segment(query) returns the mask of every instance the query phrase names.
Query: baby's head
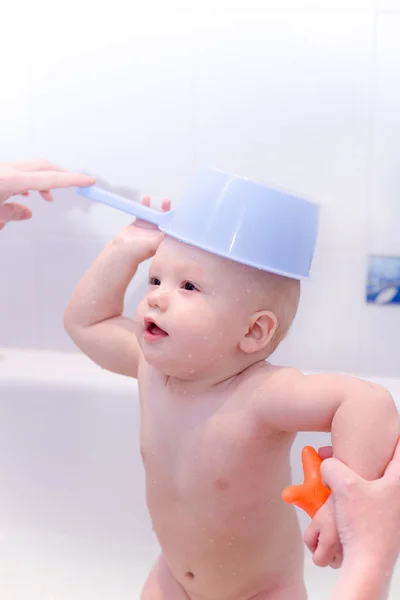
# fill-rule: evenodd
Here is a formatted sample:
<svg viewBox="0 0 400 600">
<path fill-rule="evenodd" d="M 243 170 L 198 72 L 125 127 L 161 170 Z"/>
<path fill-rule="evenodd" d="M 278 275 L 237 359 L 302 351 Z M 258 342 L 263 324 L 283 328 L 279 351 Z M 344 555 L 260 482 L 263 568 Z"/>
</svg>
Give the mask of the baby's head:
<svg viewBox="0 0 400 600">
<path fill-rule="evenodd" d="M 149 275 L 149 290 L 139 307 L 137 317 L 142 330 L 139 339 L 147 361 L 167 375 L 181 379 L 213 378 L 219 374 L 230 377 L 252 364 L 268 357 L 277 347 L 289 330 L 297 310 L 300 293 L 300 285 L 298 281 L 262 271 L 212 254 L 165 236 L 159 247 L 152 262 Z"/>
</svg>

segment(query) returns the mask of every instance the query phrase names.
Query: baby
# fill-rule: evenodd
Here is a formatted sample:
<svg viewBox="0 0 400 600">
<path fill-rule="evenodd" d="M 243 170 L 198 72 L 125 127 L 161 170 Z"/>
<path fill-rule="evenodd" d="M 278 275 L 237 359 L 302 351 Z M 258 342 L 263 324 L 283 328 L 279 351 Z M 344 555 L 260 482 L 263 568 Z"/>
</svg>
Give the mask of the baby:
<svg viewBox="0 0 400 600">
<path fill-rule="evenodd" d="M 331 431 L 334 454 L 367 479 L 381 476 L 394 451 L 400 433 L 398 413 L 390 394 L 382 387 L 347 376 L 323 375 L 306 376 L 294 369 L 276 367 L 266 361 L 289 330 L 299 304 L 300 282 L 251 268 L 211 254 L 168 237 L 149 224 L 139 221 L 123 230 L 101 254 L 79 284 L 65 312 L 65 328 L 82 351 L 105 369 L 139 379 L 141 414 L 141 450 L 146 473 L 147 503 L 162 552 L 145 584 L 141 600 L 302 600 L 307 598 L 303 577 L 303 544 L 294 508 L 283 503 L 280 493 L 290 482 L 290 450 L 297 431 Z M 330 499 L 315 516 L 304 538 L 318 566 L 340 566 L 341 552 Z M 148 291 L 138 309 L 135 321 L 123 316 L 124 294 L 140 263 L 153 256 Z M 163 210 L 170 210 L 169 201 L 163 202 Z"/>
</svg>

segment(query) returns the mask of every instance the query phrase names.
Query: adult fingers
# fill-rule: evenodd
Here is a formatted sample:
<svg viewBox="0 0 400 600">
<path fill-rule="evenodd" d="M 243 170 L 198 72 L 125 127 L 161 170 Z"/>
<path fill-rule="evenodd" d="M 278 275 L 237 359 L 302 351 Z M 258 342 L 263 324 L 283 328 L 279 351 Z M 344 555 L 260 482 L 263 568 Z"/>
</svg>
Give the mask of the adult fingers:
<svg viewBox="0 0 400 600">
<path fill-rule="evenodd" d="M 399 442 L 396 448 L 394 455 L 385 472 L 385 475 L 388 475 L 392 477 L 396 477 L 400 479 L 400 442 Z"/>
<path fill-rule="evenodd" d="M 29 160 L 25 161 L 19 161 L 7 164 L 9 166 L 17 170 L 30 172 L 45 171 L 50 171 L 67 172 L 67 170 L 46 160 Z"/>
<path fill-rule="evenodd" d="M 323 461 L 321 465 L 321 473 L 323 480 L 328 487 L 333 491 L 334 495 L 338 495 L 344 493 L 344 490 L 352 483 L 360 479 L 356 474 L 340 461 L 334 458 L 330 458 Z"/>
<path fill-rule="evenodd" d="M 18 221 L 30 219 L 32 215 L 30 209 L 22 205 L 14 203 L 6 203 L 0 206 L 0 222 L 3 223 L 3 227 L 6 222 L 13 221 Z"/>
<path fill-rule="evenodd" d="M 14 192 L 15 193 L 27 190 L 35 190 L 40 191 L 68 187 L 84 187 L 92 185 L 96 182 L 94 178 L 83 174 L 57 171 L 38 171 L 36 172 L 22 173 L 18 184 L 19 189 Z"/>
<path fill-rule="evenodd" d="M 40 191 L 40 193 L 41 197 L 47 201 L 53 201 L 54 199 L 52 194 L 50 190 L 44 190 Z"/>
</svg>

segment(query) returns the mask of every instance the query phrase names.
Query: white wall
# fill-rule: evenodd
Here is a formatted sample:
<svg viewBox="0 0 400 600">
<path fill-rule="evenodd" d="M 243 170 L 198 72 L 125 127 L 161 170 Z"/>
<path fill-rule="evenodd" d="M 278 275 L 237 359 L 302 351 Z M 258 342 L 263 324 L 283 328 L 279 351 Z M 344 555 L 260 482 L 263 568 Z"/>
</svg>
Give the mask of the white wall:
<svg viewBox="0 0 400 600">
<path fill-rule="evenodd" d="M 323 206 L 320 238 L 315 259 L 312 282 L 304 285 L 301 309 L 290 337 L 277 352 L 276 360 L 309 369 L 340 370 L 399 377 L 398 347 L 400 336 L 400 309 L 364 305 L 366 258 L 369 252 L 400 253 L 399 117 L 400 95 L 400 1 L 354 0 L 296 2 L 257 0 L 216 1 L 214 11 L 201 2 L 162 2 L 90 3 L 69 4 L 70 13 L 55 14 L 40 0 L 21 23 L 18 4 L 4 16 L 0 41 L 0 161 L 42 156 L 72 169 L 83 169 L 119 185 L 152 194 L 157 203 L 166 195 L 177 203 L 196 165 L 206 164 L 253 177 L 319 201 Z M 62 327 L 63 309 L 77 281 L 100 250 L 129 219 L 116 211 L 87 202 L 70 191 L 57 193 L 57 202 L 50 207 L 36 197 L 30 201 L 35 214 L 31 222 L 8 227 L 1 235 L 0 345 L 74 350 Z M 132 288 L 127 310 L 132 311 L 139 292 Z"/>
</svg>

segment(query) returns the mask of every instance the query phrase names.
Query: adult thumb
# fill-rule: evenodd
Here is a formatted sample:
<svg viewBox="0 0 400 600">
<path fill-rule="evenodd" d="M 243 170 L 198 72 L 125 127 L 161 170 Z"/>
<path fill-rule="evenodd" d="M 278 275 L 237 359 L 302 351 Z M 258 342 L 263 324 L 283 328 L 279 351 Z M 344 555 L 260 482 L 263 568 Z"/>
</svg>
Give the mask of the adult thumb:
<svg viewBox="0 0 400 600">
<path fill-rule="evenodd" d="M 330 458 L 323 461 L 321 465 L 321 475 L 326 485 L 332 490 L 335 495 L 344 492 L 346 487 L 346 483 L 360 479 L 358 476 L 343 463 L 337 459 L 333 458 Z"/>
<path fill-rule="evenodd" d="M 400 442 L 399 442 L 396 448 L 394 455 L 385 472 L 385 475 L 390 475 L 388 476 L 400 478 Z"/>
</svg>

